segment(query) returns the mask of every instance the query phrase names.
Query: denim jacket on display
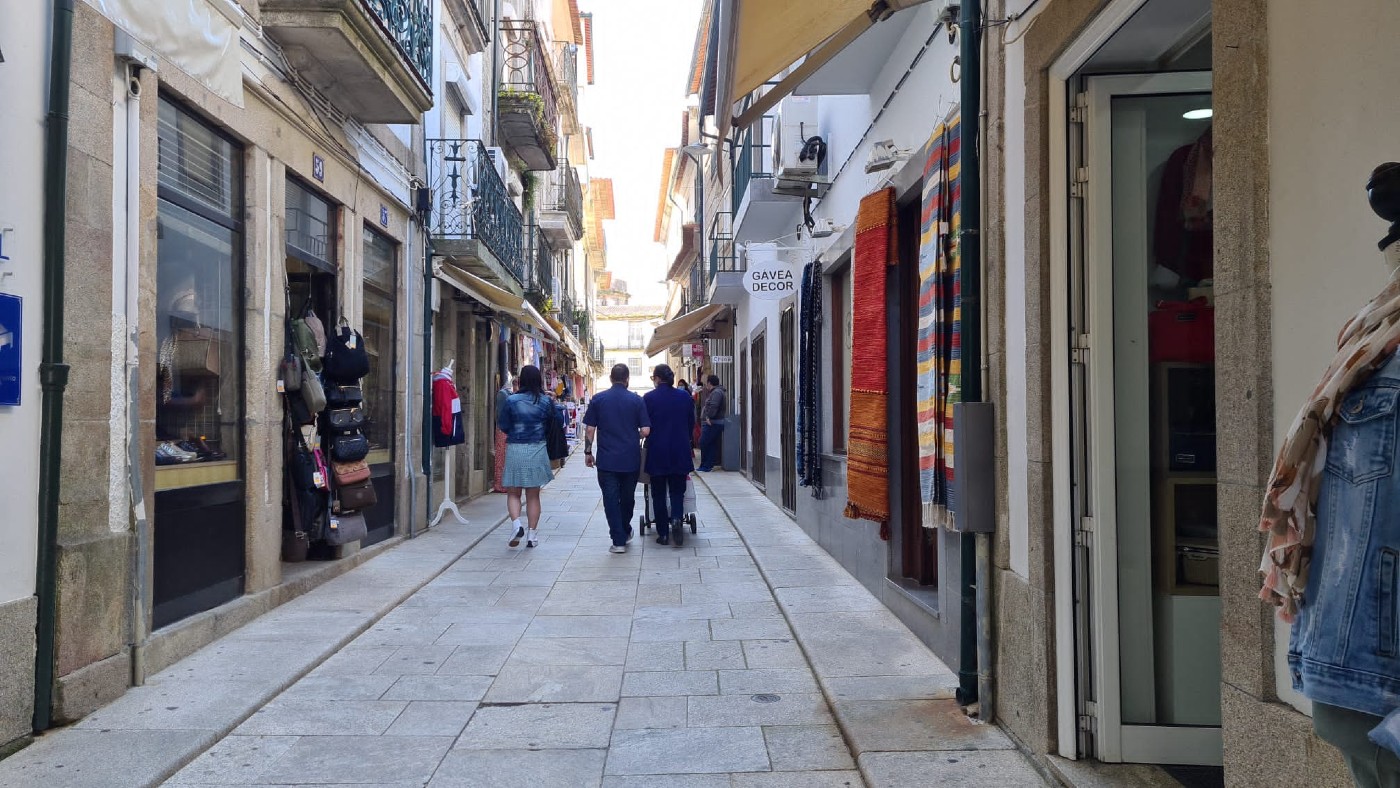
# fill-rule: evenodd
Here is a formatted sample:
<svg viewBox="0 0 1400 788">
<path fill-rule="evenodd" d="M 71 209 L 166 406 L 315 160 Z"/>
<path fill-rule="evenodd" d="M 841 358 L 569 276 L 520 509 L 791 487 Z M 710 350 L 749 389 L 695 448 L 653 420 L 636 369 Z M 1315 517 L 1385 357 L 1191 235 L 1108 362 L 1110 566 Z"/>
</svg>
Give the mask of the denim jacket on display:
<svg viewBox="0 0 1400 788">
<path fill-rule="evenodd" d="M 1317 504 L 1316 537 L 1304 599 L 1292 631 L 1288 657 L 1293 686 L 1312 700 L 1384 717 L 1395 714 L 1372 733 L 1373 741 L 1393 749 L 1400 740 L 1400 557 L 1400 443 L 1396 440 L 1400 415 L 1400 357 L 1394 355 L 1369 378 L 1344 396 L 1329 439 L 1326 466 Z"/>
<path fill-rule="evenodd" d="M 529 444 L 546 442 L 546 430 L 545 425 L 550 411 L 554 406 L 554 400 L 546 395 L 537 395 L 529 393 L 514 393 L 506 400 L 498 415 L 498 428 L 507 435 L 507 443 Z"/>
</svg>

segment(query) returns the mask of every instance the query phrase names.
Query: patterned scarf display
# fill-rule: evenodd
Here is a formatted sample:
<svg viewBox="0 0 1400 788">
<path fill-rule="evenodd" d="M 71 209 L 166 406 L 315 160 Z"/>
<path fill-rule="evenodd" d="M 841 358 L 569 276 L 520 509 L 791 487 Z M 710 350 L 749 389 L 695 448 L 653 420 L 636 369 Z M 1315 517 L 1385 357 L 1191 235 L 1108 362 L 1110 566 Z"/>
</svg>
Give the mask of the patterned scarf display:
<svg viewBox="0 0 1400 788">
<path fill-rule="evenodd" d="M 1278 455 L 1266 492 L 1259 529 L 1269 535 L 1260 570 L 1265 579 L 1259 596 L 1279 607 L 1279 617 L 1286 621 L 1294 621 L 1307 584 L 1315 533 L 1315 506 L 1320 488 L 1320 477 L 1327 460 L 1327 443 L 1339 406 L 1348 391 L 1364 381 L 1400 347 L 1400 283 L 1392 282 L 1343 327 L 1338 339 L 1338 351 L 1315 390 L 1293 422 Z"/>
<path fill-rule="evenodd" d="M 922 195 L 917 348 L 917 417 L 922 523 L 925 528 L 951 527 L 954 509 L 953 482 L 955 470 L 953 412 L 962 395 L 961 342 L 961 256 L 958 241 L 960 226 L 960 149 L 959 120 L 956 115 L 935 129 L 928 143 Z"/>
<path fill-rule="evenodd" d="M 886 349 L 888 308 L 886 294 L 887 269 L 897 261 L 895 189 L 887 188 L 863 197 L 858 210 L 853 267 L 852 305 L 852 351 L 848 454 L 848 501 L 843 514 L 849 519 L 866 519 L 886 524 L 889 518 L 889 435 L 887 409 L 888 390 Z M 888 538 L 887 527 L 881 527 L 881 538 Z"/>
<path fill-rule="evenodd" d="M 800 298 L 798 394 L 798 478 L 800 485 L 813 488 L 814 497 L 821 497 L 823 487 L 821 455 L 822 401 L 821 380 L 823 312 L 822 301 L 822 264 L 814 261 L 804 268 Z"/>
</svg>

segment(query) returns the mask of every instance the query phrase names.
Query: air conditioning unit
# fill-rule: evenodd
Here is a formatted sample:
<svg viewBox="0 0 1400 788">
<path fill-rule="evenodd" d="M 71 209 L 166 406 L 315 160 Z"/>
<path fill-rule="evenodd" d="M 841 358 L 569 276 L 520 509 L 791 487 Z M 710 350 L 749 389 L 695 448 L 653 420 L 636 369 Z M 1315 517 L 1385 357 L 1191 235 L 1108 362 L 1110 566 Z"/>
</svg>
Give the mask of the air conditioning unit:
<svg viewBox="0 0 1400 788">
<path fill-rule="evenodd" d="M 487 147 L 488 155 L 503 183 L 510 183 L 510 169 L 505 152 L 502 148 L 498 147 Z"/>
<path fill-rule="evenodd" d="M 829 182 L 827 166 L 827 141 L 818 124 L 819 98 L 814 96 L 789 96 L 781 100 L 776 115 L 772 142 L 774 174 L 780 188 L 802 184 L 825 184 Z"/>
</svg>

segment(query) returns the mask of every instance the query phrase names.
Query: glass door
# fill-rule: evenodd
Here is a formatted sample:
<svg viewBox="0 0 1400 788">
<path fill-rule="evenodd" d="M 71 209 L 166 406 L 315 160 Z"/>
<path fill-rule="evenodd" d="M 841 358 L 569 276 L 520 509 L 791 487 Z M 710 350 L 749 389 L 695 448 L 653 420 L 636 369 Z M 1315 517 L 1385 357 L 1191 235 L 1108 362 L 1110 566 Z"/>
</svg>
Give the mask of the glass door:
<svg viewBox="0 0 1400 788">
<path fill-rule="evenodd" d="M 1093 519 L 1092 538 L 1087 539 L 1090 632 L 1080 649 L 1092 655 L 1088 676 L 1096 725 L 1093 756 L 1106 761 L 1217 765 L 1221 763 L 1218 550 L 1216 539 L 1211 210 L 1210 74 L 1204 72 L 1087 78 L 1081 100 L 1084 120 L 1078 192 L 1082 197 L 1082 321 L 1075 355 L 1083 371 L 1085 439 L 1077 452 L 1084 461 L 1085 507 Z"/>
</svg>

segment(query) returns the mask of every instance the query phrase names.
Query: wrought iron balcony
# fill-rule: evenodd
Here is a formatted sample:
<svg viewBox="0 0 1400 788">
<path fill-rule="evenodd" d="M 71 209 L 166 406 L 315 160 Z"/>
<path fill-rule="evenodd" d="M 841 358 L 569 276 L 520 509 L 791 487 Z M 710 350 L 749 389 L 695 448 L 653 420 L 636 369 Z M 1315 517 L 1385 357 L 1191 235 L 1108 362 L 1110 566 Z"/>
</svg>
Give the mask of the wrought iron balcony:
<svg viewBox="0 0 1400 788">
<path fill-rule="evenodd" d="M 281 46 L 290 65 L 312 86 L 353 117 L 365 123 L 419 123 L 422 114 L 432 107 L 433 25 L 431 0 L 261 0 L 259 12 L 263 31 Z"/>
<path fill-rule="evenodd" d="M 522 218 L 498 173 L 492 155 L 479 140 L 431 139 L 427 141 L 429 183 L 434 197 L 430 221 L 435 251 L 495 283 L 519 289 L 526 279 L 526 252 Z"/>
<path fill-rule="evenodd" d="M 555 244 L 571 244 L 583 237 L 583 196 L 577 171 L 565 160 L 558 169 L 546 173 L 542 180 L 537 204 L 539 209 L 539 224 Z"/>
<path fill-rule="evenodd" d="M 776 117 L 764 116 L 743 132 L 735 158 L 730 204 L 733 226 L 731 237 L 738 241 L 766 240 L 788 233 L 801 216 L 801 199 L 776 192 L 772 143 L 776 130 Z"/>
<path fill-rule="evenodd" d="M 566 132 L 573 135 L 581 132 L 578 114 L 579 81 L 578 76 L 578 45 L 570 42 L 555 42 L 555 72 L 560 116 Z"/>
<path fill-rule="evenodd" d="M 555 83 L 536 22 L 528 20 L 502 20 L 499 30 L 503 54 L 500 90 L 498 97 L 499 137 L 521 160 L 528 171 L 546 171 L 555 169 L 558 140 L 558 112 Z"/>
<path fill-rule="evenodd" d="M 526 266 L 523 281 L 527 295 L 533 297 L 541 311 L 553 311 L 548 302 L 553 300 L 556 261 L 555 253 L 543 231 L 538 226 L 530 225 L 527 233 Z"/>
</svg>

